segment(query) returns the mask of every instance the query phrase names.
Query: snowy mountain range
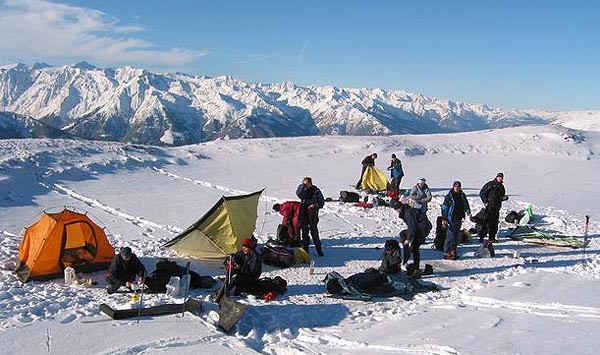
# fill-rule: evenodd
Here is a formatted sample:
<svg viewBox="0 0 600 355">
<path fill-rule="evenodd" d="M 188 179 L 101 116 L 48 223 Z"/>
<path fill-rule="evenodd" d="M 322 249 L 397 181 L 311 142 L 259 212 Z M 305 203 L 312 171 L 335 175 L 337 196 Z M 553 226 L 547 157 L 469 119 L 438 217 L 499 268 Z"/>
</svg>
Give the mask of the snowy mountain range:
<svg viewBox="0 0 600 355">
<path fill-rule="evenodd" d="M 159 74 L 131 67 L 113 68 L 99 68 L 85 62 L 53 68 L 42 62 L 31 65 L 20 64 L 0 67 L 0 102 L 2 137 L 27 137 L 63 135 L 87 139 L 170 145 L 182 145 L 223 138 L 245 138 L 320 135 L 382 135 L 456 132 L 548 123 L 549 115 L 543 112 L 508 111 L 477 104 L 449 101 L 403 91 L 391 91 L 379 89 L 298 86 L 288 82 L 272 84 L 248 83 L 229 76 L 208 77 L 174 73 Z M 8 124 L 12 116 L 12 125 Z"/>
</svg>

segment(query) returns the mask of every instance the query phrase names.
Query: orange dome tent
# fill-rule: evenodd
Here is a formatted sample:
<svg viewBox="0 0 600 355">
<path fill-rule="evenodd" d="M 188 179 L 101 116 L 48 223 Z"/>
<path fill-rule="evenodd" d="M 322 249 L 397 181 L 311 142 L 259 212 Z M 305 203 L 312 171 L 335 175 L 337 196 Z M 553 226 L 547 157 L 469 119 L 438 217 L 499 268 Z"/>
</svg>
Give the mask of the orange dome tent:
<svg viewBox="0 0 600 355">
<path fill-rule="evenodd" d="M 39 220 L 26 228 L 20 248 L 15 272 L 22 282 L 27 282 L 31 280 L 45 280 L 62 276 L 65 268 L 71 266 L 78 272 L 88 272 L 107 269 L 115 253 L 114 249 L 110 244 L 103 229 L 94 223 L 87 215 L 66 209 L 57 213 L 44 213 Z"/>
</svg>

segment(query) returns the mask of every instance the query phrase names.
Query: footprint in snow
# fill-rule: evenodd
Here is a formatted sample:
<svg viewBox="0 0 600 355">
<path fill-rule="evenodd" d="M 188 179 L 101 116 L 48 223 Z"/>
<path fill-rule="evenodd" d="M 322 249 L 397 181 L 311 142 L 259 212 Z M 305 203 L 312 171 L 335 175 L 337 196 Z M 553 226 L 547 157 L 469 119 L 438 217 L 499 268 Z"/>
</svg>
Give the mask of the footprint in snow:
<svg viewBox="0 0 600 355">
<path fill-rule="evenodd" d="M 69 314 L 62 319 L 60 321 L 61 324 L 66 324 L 71 322 L 78 318 L 77 317 L 75 314 Z"/>
<path fill-rule="evenodd" d="M 515 282 L 511 285 L 514 287 L 524 287 L 531 286 L 531 284 L 523 282 Z"/>
</svg>

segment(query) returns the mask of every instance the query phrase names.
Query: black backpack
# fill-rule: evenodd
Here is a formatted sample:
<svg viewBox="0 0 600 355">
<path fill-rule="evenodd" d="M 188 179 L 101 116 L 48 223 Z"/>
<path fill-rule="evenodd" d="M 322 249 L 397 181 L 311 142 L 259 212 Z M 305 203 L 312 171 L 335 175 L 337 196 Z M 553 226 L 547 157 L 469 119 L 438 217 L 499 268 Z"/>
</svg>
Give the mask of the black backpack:
<svg viewBox="0 0 600 355">
<path fill-rule="evenodd" d="M 436 220 L 436 231 L 434 241 L 433 249 L 439 250 L 443 251 L 446 237 L 447 229 L 442 225 L 443 218 L 442 216 L 438 216 Z"/>
<path fill-rule="evenodd" d="M 353 202 L 351 203 L 357 202 L 360 200 L 360 196 L 358 193 L 347 191 L 340 191 L 340 196 L 339 200 L 342 202 Z"/>
<path fill-rule="evenodd" d="M 286 268 L 294 264 L 294 255 L 291 251 L 284 247 L 271 244 L 272 243 L 267 243 L 262 249 L 261 253 L 262 259 L 265 264 Z"/>
<path fill-rule="evenodd" d="M 325 199 L 320 189 L 317 189 L 314 195 L 313 202 L 316 208 L 320 209 L 324 207 L 325 203 Z"/>
</svg>

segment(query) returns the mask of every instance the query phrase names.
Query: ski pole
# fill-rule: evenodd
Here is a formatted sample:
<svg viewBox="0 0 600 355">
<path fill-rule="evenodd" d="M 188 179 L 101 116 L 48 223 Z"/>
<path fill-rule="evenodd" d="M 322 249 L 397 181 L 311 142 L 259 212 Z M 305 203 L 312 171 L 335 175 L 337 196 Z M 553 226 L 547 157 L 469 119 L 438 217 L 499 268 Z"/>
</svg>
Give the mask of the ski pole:
<svg viewBox="0 0 600 355">
<path fill-rule="evenodd" d="M 137 319 L 136 323 L 139 323 L 140 319 L 143 302 L 143 297 L 144 293 L 145 283 L 146 272 L 144 270 L 143 274 L 141 288 L 141 294 L 138 309 Z"/>
<path fill-rule="evenodd" d="M 589 215 L 587 215 L 585 216 L 584 235 L 583 256 L 584 262 L 586 258 L 587 240 L 588 233 L 589 227 Z"/>
</svg>

